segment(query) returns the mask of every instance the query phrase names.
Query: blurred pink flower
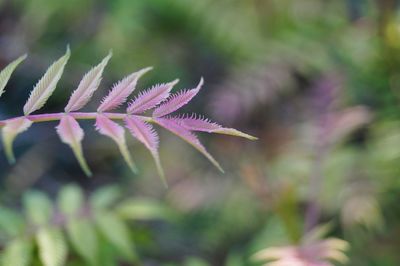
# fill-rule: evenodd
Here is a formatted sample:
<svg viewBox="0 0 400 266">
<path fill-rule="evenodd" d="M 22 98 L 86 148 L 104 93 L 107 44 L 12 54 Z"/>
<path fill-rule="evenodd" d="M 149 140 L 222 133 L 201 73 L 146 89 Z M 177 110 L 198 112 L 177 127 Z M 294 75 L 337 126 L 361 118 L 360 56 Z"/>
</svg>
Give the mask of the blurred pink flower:
<svg viewBox="0 0 400 266">
<path fill-rule="evenodd" d="M 254 255 L 254 258 L 259 261 L 265 261 L 264 266 L 333 266 L 332 261 L 336 261 L 342 263 L 346 263 L 348 259 L 344 253 L 348 248 L 349 246 L 347 242 L 343 240 L 335 238 L 327 238 L 329 239 L 315 241 L 310 243 L 304 243 L 297 246 L 273 247 L 267 248 L 258 252 Z"/>
</svg>

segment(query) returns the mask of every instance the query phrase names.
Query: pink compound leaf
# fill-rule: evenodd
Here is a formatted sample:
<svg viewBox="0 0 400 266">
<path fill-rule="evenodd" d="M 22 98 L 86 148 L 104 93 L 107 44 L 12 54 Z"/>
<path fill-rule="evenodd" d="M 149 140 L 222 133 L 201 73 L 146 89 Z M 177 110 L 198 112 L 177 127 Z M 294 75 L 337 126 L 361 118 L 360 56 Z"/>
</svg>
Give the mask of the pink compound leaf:
<svg viewBox="0 0 400 266">
<path fill-rule="evenodd" d="M 153 111 L 153 117 L 162 117 L 171 113 L 179 109 L 188 103 L 197 95 L 201 88 L 204 82 L 203 78 L 202 77 L 199 83 L 195 89 L 181 91 L 177 93 L 171 95 L 169 99 L 168 99 Z"/>
<path fill-rule="evenodd" d="M 142 120 L 142 118 L 132 115 L 128 115 L 124 120 L 126 126 L 134 137 L 144 144 L 151 153 L 155 161 L 157 169 L 161 179 L 165 186 L 168 186 L 166 181 L 164 172 L 160 162 L 158 151 L 159 142 L 159 138 L 153 127 L 149 124 Z"/>
<path fill-rule="evenodd" d="M 159 84 L 154 86 L 150 89 L 140 92 L 138 96 L 128 105 L 127 112 L 130 114 L 140 114 L 147 110 L 151 109 L 155 107 L 162 102 L 166 100 L 169 96 L 173 86 L 177 84 L 179 80 L 177 79 L 169 83 Z"/>
<path fill-rule="evenodd" d="M 127 101 L 127 99 L 129 96 L 135 89 L 138 79 L 144 74 L 152 69 L 152 67 L 148 67 L 133 73 L 121 80 L 117 83 L 113 85 L 113 87 L 109 93 L 102 101 L 100 105 L 97 110 L 99 112 L 104 112 L 112 110 L 120 106 Z"/>
<path fill-rule="evenodd" d="M 82 108 L 89 102 L 92 97 L 94 93 L 98 88 L 102 79 L 102 74 L 106 66 L 112 55 L 111 50 L 108 55 L 103 59 L 101 63 L 94 67 L 88 72 L 84 76 L 80 82 L 77 89 L 72 94 L 66 107 L 65 108 L 65 112 L 71 112 L 76 111 Z"/>
<path fill-rule="evenodd" d="M 97 131 L 101 134 L 109 137 L 115 141 L 119 149 L 121 154 L 128 165 L 132 172 L 137 173 L 137 169 L 128 150 L 125 137 L 125 132 L 124 128 L 104 115 L 100 114 L 96 118 L 96 127 Z"/>
<path fill-rule="evenodd" d="M 59 136 L 63 143 L 68 144 L 72 149 L 82 169 L 87 176 L 91 176 L 92 174 L 89 168 L 83 155 L 81 143 L 83 139 L 84 135 L 84 131 L 79 125 L 75 118 L 70 115 L 64 115 L 61 119 L 59 124 L 56 129 Z"/>
<path fill-rule="evenodd" d="M 173 133 L 184 140 L 190 144 L 200 152 L 208 159 L 209 159 L 212 164 L 219 170 L 223 173 L 224 173 L 224 171 L 218 162 L 213 158 L 211 154 L 210 155 L 202 144 L 201 144 L 196 135 L 182 126 L 176 121 L 172 119 L 162 118 L 157 118 L 156 117 L 155 122 L 162 127 Z"/>
</svg>

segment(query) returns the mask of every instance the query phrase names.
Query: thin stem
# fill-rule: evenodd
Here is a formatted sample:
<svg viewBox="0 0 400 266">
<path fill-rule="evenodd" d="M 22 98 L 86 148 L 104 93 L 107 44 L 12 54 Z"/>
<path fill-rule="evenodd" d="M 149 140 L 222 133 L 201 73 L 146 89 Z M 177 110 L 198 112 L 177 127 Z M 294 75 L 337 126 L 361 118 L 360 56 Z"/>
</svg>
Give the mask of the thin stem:
<svg viewBox="0 0 400 266">
<path fill-rule="evenodd" d="M 33 122 L 45 122 L 56 121 L 60 120 L 62 116 L 66 115 L 66 113 L 51 113 L 49 114 L 39 114 L 24 116 L 16 117 L 8 119 L 2 120 L 0 122 L 0 127 L 1 127 L 5 126 L 7 122 L 16 119 L 24 117 L 28 119 Z M 95 120 L 100 113 L 94 112 L 71 112 L 67 114 L 78 120 Z M 113 120 L 121 120 L 125 118 L 128 114 L 124 113 L 101 113 L 104 115 Z M 146 122 L 153 122 L 153 119 L 151 117 L 141 116 Z"/>
</svg>

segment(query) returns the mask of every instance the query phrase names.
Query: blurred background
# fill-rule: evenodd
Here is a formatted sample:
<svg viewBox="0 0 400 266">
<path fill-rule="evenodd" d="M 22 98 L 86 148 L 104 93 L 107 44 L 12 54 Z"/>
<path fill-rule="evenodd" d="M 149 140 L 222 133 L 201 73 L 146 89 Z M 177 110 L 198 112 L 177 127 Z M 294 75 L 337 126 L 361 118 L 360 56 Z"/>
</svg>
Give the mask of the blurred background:
<svg viewBox="0 0 400 266">
<path fill-rule="evenodd" d="M 85 177 L 68 147 L 60 142 L 54 130 L 55 122 L 35 125 L 16 140 L 15 147 L 18 159 L 15 165 L 9 166 L 4 155 L 0 155 L 1 201 L 0 216 L 0 243 L 4 251 L 13 238 L 12 221 L 20 221 L 18 237 L 32 227 L 26 212 L 41 206 L 30 206 L 30 197 L 46 197 L 49 204 L 56 206 L 64 190 L 82 193 L 82 207 L 94 195 L 101 194 L 110 204 L 105 209 L 124 219 L 123 231 L 130 240 L 102 241 L 106 234 L 86 243 L 102 242 L 101 251 L 87 257 L 85 247 L 78 248 L 67 228 L 65 244 L 68 250 L 65 265 L 127 265 L 244 266 L 269 265 L 256 252 L 273 247 L 307 248 L 306 237 L 319 228 L 318 241 L 334 237 L 346 241 L 349 247 L 341 265 L 400 265 L 400 2 L 396 0 L 117 0 L 110 1 L 80 0 L 57 1 L 44 0 L 0 0 L 0 70 L 21 54 L 28 53 L 28 58 L 15 72 L 0 103 L 0 119 L 21 115 L 22 107 L 34 85 L 52 62 L 64 53 L 67 43 L 71 47 L 72 55 L 56 91 L 42 112 L 60 112 L 83 75 L 112 49 L 113 57 L 105 70 L 103 82 L 86 110 L 94 110 L 113 83 L 132 72 L 153 65 L 154 70 L 140 79 L 136 92 L 156 83 L 180 79 L 177 88 L 193 88 L 204 77 L 205 85 L 200 93 L 184 111 L 200 113 L 227 127 L 232 127 L 258 137 L 255 142 L 227 136 L 202 134 L 199 138 L 225 169 L 226 174 L 220 174 L 196 150 L 167 132 L 160 130 L 160 155 L 170 187 L 165 189 L 159 179 L 150 155 L 143 146 L 130 138 L 129 146 L 140 171 L 134 176 L 125 165 L 113 142 L 96 133 L 91 122 L 81 123 L 87 133 L 82 146 L 94 174 L 92 178 Z M 32 264 L 17 265 L 39 265 L 40 250 L 33 244 L 31 251 Z M 97 253 L 108 257 L 95 264 Z M 66 222 L 57 222 L 58 227 L 63 232 Z M 133 259 L 126 255 L 130 249 L 136 254 Z M 106 227 L 112 232 L 114 228 L 110 222 Z M 84 237 L 86 229 L 77 234 Z M 324 255 L 312 253 L 313 258 Z"/>
</svg>

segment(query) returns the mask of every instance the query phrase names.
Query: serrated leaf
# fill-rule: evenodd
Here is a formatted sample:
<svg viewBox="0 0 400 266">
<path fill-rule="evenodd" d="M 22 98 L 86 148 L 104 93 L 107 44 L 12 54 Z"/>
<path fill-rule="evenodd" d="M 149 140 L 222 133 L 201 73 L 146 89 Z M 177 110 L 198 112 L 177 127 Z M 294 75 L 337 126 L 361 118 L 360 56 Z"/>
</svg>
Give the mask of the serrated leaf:
<svg viewBox="0 0 400 266">
<path fill-rule="evenodd" d="M 76 185 L 67 185 L 62 188 L 58 195 L 58 204 L 59 208 L 62 212 L 64 214 L 70 217 L 73 217 L 77 215 L 83 206 L 84 202 L 84 198 L 82 190 Z"/>
<path fill-rule="evenodd" d="M 82 169 L 87 176 L 91 176 L 92 174 L 87 164 L 83 154 L 81 143 L 83 139 L 84 135 L 83 129 L 79 125 L 75 118 L 69 115 L 64 115 L 61 119 L 59 124 L 57 127 L 57 132 L 61 139 L 63 143 L 68 144 L 72 149 Z"/>
<path fill-rule="evenodd" d="M 67 231 L 68 237 L 75 251 L 87 261 L 89 265 L 97 265 L 98 257 L 98 240 L 96 232 L 94 229 L 94 225 L 89 222 L 88 220 L 84 219 L 71 219 L 67 225 Z"/>
<path fill-rule="evenodd" d="M 42 263 L 46 266 L 61 266 L 65 264 L 67 253 L 67 245 L 63 235 L 62 231 L 56 228 L 43 227 L 36 233 L 36 238 L 39 250 L 39 256 Z"/>
<path fill-rule="evenodd" d="M 121 154 L 131 170 L 135 173 L 138 171 L 129 152 L 127 146 L 125 136 L 125 132 L 124 128 L 104 115 L 99 114 L 96 118 L 96 127 L 97 131 L 101 134 L 109 137 L 115 141 L 119 149 Z"/>
<path fill-rule="evenodd" d="M 131 74 L 123 79 L 117 83 L 113 85 L 113 87 L 109 93 L 102 101 L 98 108 L 98 112 L 104 112 L 112 110 L 118 107 L 127 101 L 127 99 L 129 96 L 135 89 L 138 79 L 144 74 L 152 69 L 152 67 L 148 67 L 141 70 Z"/>
<path fill-rule="evenodd" d="M 31 258 L 32 246 L 29 240 L 27 239 L 20 238 L 16 238 L 7 244 L 2 252 L 2 265 L 5 266 L 29 266 Z"/>
<path fill-rule="evenodd" d="M 257 138 L 248 134 L 242 132 L 232 128 L 225 128 L 214 122 L 213 122 L 206 118 L 199 116 L 195 114 L 190 115 L 192 116 L 187 115 L 171 117 L 168 117 L 168 119 L 173 120 L 181 126 L 186 129 L 190 131 L 198 131 L 212 133 L 222 134 L 229 135 L 246 138 L 250 140 L 257 140 Z"/>
<path fill-rule="evenodd" d="M 104 209 L 108 208 L 117 201 L 120 196 L 121 196 L 121 192 L 119 188 L 118 187 L 113 185 L 109 185 L 101 188 L 92 193 L 90 197 L 90 203 L 93 208 L 98 209 Z"/>
<path fill-rule="evenodd" d="M 159 138 L 153 127 L 149 124 L 145 122 L 139 117 L 132 115 L 128 115 L 124 120 L 126 126 L 134 137 L 144 144 L 151 153 L 156 164 L 157 169 L 161 179 L 165 186 L 168 186 L 165 178 L 164 172 L 161 165 L 158 153 Z"/>
<path fill-rule="evenodd" d="M 98 88 L 102 79 L 102 76 L 104 69 L 112 55 L 111 50 L 108 55 L 101 61 L 101 63 L 94 67 L 87 73 L 84 76 L 80 82 L 77 89 L 72 94 L 66 107 L 65 108 L 65 112 L 71 112 L 76 111 L 84 107 L 90 100 L 94 93 Z"/>
<path fill-rule="evenodd" d="M 155 121 L 157 124 L 171 132 L 177 136 L 181 138 L 191 145 L 204 155 L 213 165 L 223 173 L 224 171 L 218 162 L 213 158 L 211 154 L 209 154 L 202 144 L 200 142 L 196 135 L 182 126 L 176 121 L 172 119 L 162 118 L 156 118 Z"/>
<path fill-rule="evenodd" d="M 47 224 L 52 216 L 53 212 L 53 207 L 51 201 L 44 193 L 37 191 L 30 191 L 25 193 L 23 199 L 24 207 L 27 215 L 30 221 L 31 221 L 36 225 L 42 225 Z"/>
<path fill-rule="evenodd" d="M 23 61 L 26 59 L 27 55 L 23 55 L 18 58 L 5 67 L 0 73 L 0 98 L 4 92 L 5 87 L 9 80 L 16 67 Z"/>
<path fill-rule="evenodd" d="M 132 114 L 138 114 L 142 113 L 147 110 L 151 109 L 155 107 L 162 102 L 166 100 L 169 96 L 172 89 L 174 85 L 178 83 L 178 79 L 169 83 L 161 84 L 156 85 L 149 89 L 144 91 L 140 92 L 137 96 L 129 105 L 127 109 L 127 113 Z"/>
<path fill-rule="evenodd" d="M 32 125 L 32 121 L 26 118 L 22 117 L 18 118 L 7 121 L 5 125 L 2 129 L 2 136 L 5 153 L 9 163 L 15 163 L 15 156 L 13 150 L 13 143 L 18 134 L 19 134 L 25 131 Z"/>
<path fill-rule="evenodd" d="M 68 46 L 66 53 L 59 59 L 50 66 L 44 75 L 38 82 L 35 86 L 33 90 L 31 91 L 30 96 L 23 109 L 26 116 L 37 110 L 43 107 L 48 99 L 52 94 L 56 88 L 57 84 L 61 77 L 65 66 L 69 59 L 70 55 L 70 50 Z"/>
<path fill-rule="evenodd" d="M 173 94 L 164 102 L 154 110 L 153 115 L 155 117 L 161 117 L 169 114 L 179 109 L 191 101 L 197 94 L 200 90 L 204 82 L 203 78 L 202 77 L 199 83 L 195 89 L 188 90 L 184 90 L 177 93 Z"/>
<path fill-rule="evenodd" d="M 102 213 L 97 215 L 95 219 L 99 229 L 103 235 L 110 243 L 114 245 L 117 249 L 125 258 L 131 260 L 129 261 L 134 261 L 136 257 L 136 254 L 134 250 L 134 245 L 132 241 L 129 236 L 129 230 L 124 222 L 119 218 L 115 215 L 111 213 Z"/>
</svg>

